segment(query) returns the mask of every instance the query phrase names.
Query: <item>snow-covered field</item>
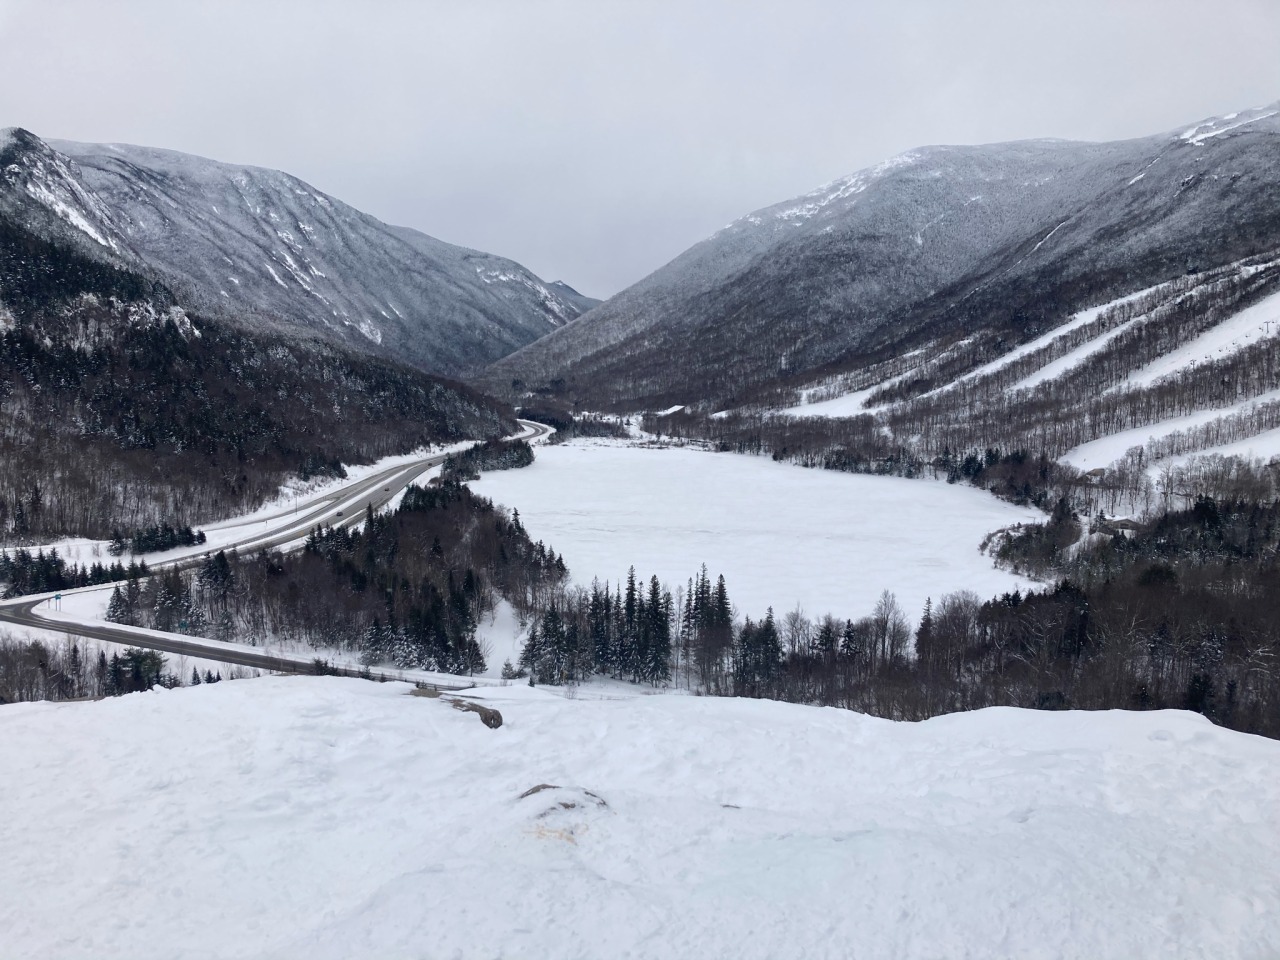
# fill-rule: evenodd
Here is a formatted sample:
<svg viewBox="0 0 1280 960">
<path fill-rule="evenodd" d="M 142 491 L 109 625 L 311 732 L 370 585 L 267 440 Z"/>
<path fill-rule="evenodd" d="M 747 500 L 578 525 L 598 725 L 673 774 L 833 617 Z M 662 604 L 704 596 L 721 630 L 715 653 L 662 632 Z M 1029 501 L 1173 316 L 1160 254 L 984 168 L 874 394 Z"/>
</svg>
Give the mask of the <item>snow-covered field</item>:
<svg viewBox="0 0 1280 960">
<path fill-rule="evenodd" d="M 506 721 L 496 732 L 440 701 L 405 696 L 408 686 L 331 678 L 264 678 L 80 704 L 0 706 L 0 823 L 0 954 L 16 958 L 407 958 L 805 958 L 1262 958 L 1280 956 L 1280 744 L 1227 731 L 1185 712 L 1040 713 L 999 708 L 905 725 L 836 710 L 764 702 L 660 695 L 624 701 L 569 701 L 518 685 L 484 692 Z"/>
<path fill-rule="evenodd" d="M 640 577 L 656 574 L 674 590 L 706 563 L 712 576 L 724 573 L 731 597 L 744 613 L 758 618 L 770 604 L 779 616 L 799 603 L 811 616 L 829 612 L 846 618 L 870 614 L 882 589 L 892 590 L 909 615 L 916 618 L 926 600 L 957 589 L 972 589 L 984 597 L 1028 586 L 1028 581 L 996 569 L 978 547 L 987 532 L 1016 523 L 1044 519 L 1037 511 L 1012 506 L 976 488 L 928 481 L 808 470 L 762 458 L 676 448 L 652 449 L 598 441 L 581 441 L 540 448 L 532 467 L 486 474 L 472 486 L 478 492 L 518 511 L 530 534 L 562 552 L 575 582 L 589 584 L 594 576 L 616 582 L 633 563 Z"/>
</svg>

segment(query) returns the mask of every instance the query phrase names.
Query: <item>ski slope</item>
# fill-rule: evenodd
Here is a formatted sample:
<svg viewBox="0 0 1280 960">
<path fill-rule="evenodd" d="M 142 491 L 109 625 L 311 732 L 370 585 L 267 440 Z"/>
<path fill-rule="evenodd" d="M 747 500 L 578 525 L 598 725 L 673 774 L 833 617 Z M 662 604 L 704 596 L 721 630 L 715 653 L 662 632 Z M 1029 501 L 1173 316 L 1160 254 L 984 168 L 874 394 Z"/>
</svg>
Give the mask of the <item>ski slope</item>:
<svg viewBox="0 0 1280 960">
<path fill-rule="evenodd" d="M 496 732 L 438 700 L 406 696 L 408 685 L 302 677 L 247 680 L 84 703 L 0 706 L 0 768 L 11 773 L 0 796 L 0 927 L 5 957 L 59 960 L 336 960 L 357 957 L 685 960 L 843 960 L 850 957 L 1079 958 L 1103 960 L 1264 958 L 1280 953 L 1280 743 L 1224 730 L 1188 713 L 979 711 L 917 723 L 893 723 L 843 711 L 759 701 L 661 695 L 618 701 L 567 700 L 519 685 L 483 692 L 506 721 Z"/>
<path fill-rule="evenodd" d="M 1052 329 L 1046 333 L 957 378 L 952 382 L 957 384 L 989 375 L 1051 344 L 1067 333 L 1092 323 L 1106 311 L 1141 298 L 1160 289 L 1168 284 L 1160 284 L 1079 312 L 1066 322 Z M 930 393 L 936 393 L 947 388 L 943 387 Z"/>
<path fill-rule="evenodd" d="M 813 402 L 805 402 L 779 411 L 781 414 L 800 417 L 816 417 L 839 418 L 852 417 L 874 412 L 875 408 L 864 408 L 865 401 L 874 393 L 899 381 L 902 377 L 895 377 L 875 385 L 825 400 Z"/>
<path fill-rule="evenodd" d="M 1222 359 L 1252 344 L 1280 336 L 1280 293 L 1275 293 L 1235 314 L 1179 348 L 1172 351 L 1130 375 L 1124 385 L 1130 387 L 1146 387 L 1163 378 L 1208 362 Z"/>
<path fill-rule="evenodd" d="M 1218 455 L 1226 457 L 1238 457 L 1248 460 L 1260 459 L 1269 463 L 1280 461 L 1280 429 L 1273 429 L 1247 438 L 1229 443 L 1207 447 L 1195 453 L 1172 456 L 1160 461 L 1160 465 L 1183 465 L 1193 456 L 1203 456 Z"/>
<path fill-rule="evenodd" d="M 1110 435 L 1074 448 L 1058 459 L 1083 471 L 1108 466 L 1125 455 L 1130 448 L 1144 446 L 1151 440 L 1167 437 L 1177 432 L 1189 430 L 1225 417 L 1251 410 L 1257 405 L 1280 400 L 1280 390 L 1268 392 L 1225 408 L 1210 408 Z"/>
</svg>

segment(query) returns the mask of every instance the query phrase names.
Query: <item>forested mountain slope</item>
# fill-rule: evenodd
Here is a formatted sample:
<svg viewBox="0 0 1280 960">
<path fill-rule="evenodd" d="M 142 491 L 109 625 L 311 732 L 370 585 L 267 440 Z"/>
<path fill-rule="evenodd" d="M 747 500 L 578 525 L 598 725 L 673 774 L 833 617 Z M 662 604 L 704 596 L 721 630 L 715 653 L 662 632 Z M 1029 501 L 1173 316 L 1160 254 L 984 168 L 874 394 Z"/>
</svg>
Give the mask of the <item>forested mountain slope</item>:
<svg viewBox="0 0 1280 960">
<path fill-rule="evenodd" d="M 496 387 L 547 390 L 594 405 L 659 408 L 675 403 L 739 404 L 842 373 L 855 373 L 921 349 L 929 354 L 976 337 L 966 359 L 975 367 L 1064 323 L 1077 312 L 1191 273 L 1201 273 L 1280 248 L 1280 103 L 1136 140 L 1096 144 L 1048 140 L 970 147 L 927 146 L 827 185 L 808 195 L 755 212 L 731 224 L 618 296 L 490 368 L 487 380 Z"/>
<path fill-rule="evenodd" d="M 507 413 L 465 387 L 313 337 L 289 338 L 267 331 L 254 332 L 189 311 L 171 289 L 132 270 L 84 255 L 79 245 L 38 235 L 10 216 L 0 216 L 0 542 L 28 542 L 72 534 L 101 537 L 163 522 L 189 524 L 248 510 L 275 494 L 285 477 L 336 473 L 341 463 L 363 462 L 430 443 L 495 436 L 515 427 Z"/>
<path fill-rule="evenodd" d="M 254 330 L 305 332 L 370 353 L 399 359 L 428 371 L 453 375 L 480 367 L 572 320 L 596 302 L 562 284 L 546 283 L 511 260 L 445 243 L 411 229 L 389 226 L 282 172 L 218 162 L 171 151 L 132 146 L 43 141 L 25 130 L 0 131 L 0 213 L 34 234 L 72 244 L 88 257 L 128 268 L 173 290 L 189 309 Z"/>
</svg>

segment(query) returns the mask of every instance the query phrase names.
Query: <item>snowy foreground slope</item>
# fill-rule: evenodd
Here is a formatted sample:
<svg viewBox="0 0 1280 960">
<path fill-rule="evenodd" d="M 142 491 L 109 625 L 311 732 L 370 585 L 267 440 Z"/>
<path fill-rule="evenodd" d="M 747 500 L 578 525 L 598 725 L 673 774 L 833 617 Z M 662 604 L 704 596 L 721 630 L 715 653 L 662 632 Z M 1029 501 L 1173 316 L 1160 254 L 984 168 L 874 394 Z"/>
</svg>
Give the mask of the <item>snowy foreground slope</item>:
<svg viewBox="0 0 1280 960">
<path fill-rule="evenodd" d="M 442 702 L 406 696 L 407 687 L 332 678 L 266 678 L 89 703 L 0 707 L 0 768 L 9 773 L 0 800 L 0 953 L 7 957 L 164 958 L 253 957 L 785 958 L 862 957 L 1273 957 L 1280 954 L 1280 744 L 1226 731 L 1185 713 L 1040 713 L 995 709 L 903 725 L 839 711 L 765 702 L 662 696 L 576 702 L 517 685 L 487 692 L 507 722 L 496 732 Z"/>
</svg>

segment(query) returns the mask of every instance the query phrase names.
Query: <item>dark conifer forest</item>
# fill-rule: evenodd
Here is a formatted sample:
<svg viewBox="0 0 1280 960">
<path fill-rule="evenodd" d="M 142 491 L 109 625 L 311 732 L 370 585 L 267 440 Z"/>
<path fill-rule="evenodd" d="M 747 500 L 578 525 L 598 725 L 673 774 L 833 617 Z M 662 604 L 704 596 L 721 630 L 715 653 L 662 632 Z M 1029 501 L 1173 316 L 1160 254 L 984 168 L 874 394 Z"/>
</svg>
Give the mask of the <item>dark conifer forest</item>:
<svg viewBox="0 0 1280 960">
<path fill-rule="evenodd" d="M 359 463 L 426 445 L 504 434 L 514 426 L 509 414 L 466 388 L 369 355 L 359 355 L 323 342 L 248 331 L 185 313 L 164 286 L 34 235 L 0 217 L 0 293 L 10 318 L 0 329 L 0 542 L 35 543 L 71 534 L 106 539 L 117 533 L 167 525 L 180 528 L 249 510 L 274 494 L 288 477 L 341 476 L 341 462 Z"/>
<path fill-rule="evenodd" d="M 367 511 L 359 528 L 331 527 L 313 529 L 300 553 L 211 554 L 190 574 L 171 569 L 146 581 L 130 579 L 112 595 L 107 618 L 119 623 L 253 644 L 285 642 L 357 656 L 366 664 L 467 674 L 485 670 L 487 654 L 476 641 L 476 629 L 501 598 L 509 601 L 521 617 L 543 608 L 568 575 L 563 561 L 544 544 L 531 541 L 520 522 L 456 481 L 446 480 L 408 489 L 397 510 L 387 515 Z"/>
</svg>

